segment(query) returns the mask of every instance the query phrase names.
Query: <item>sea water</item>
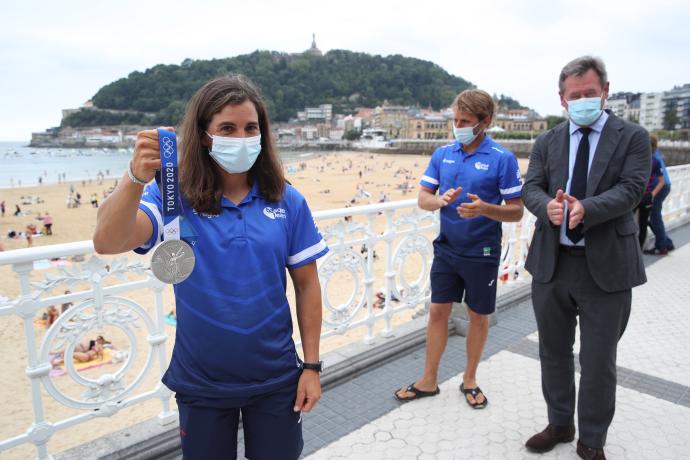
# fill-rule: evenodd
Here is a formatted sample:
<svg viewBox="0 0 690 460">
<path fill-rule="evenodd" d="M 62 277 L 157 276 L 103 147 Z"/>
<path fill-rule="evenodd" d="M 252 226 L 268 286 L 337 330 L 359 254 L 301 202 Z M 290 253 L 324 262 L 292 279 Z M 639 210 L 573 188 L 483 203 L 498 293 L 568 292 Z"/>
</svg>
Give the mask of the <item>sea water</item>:
<svg viewBox="0 0 690 460">
<path fill-rule="evenodd" d="M 0 188 L 35 186 L 42 184 L 55 184 L 61 182 L 97 180 L 101 174 L 106 178 L 121 178 L 125 172 L 133 152 L 132 148 L 109 149 L 103 148 L 41 148 L 29 147 L 26 142 L 0 142 Z M 313 154 L 309 152 L 286 151 L 282 153 L 282 159 L 285 164 L 309 158 Z"/>
</svg>

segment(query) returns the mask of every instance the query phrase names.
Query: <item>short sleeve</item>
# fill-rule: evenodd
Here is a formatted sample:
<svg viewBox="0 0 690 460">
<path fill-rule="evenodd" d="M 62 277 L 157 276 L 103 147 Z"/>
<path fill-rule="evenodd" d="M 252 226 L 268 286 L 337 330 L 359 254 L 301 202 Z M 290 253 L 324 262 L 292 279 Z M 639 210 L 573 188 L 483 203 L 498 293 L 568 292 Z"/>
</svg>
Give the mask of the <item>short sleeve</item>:
<svg viewBox="0 0 690 460">
<path fill-rule="evenodd" d="M 319 231 L 305 198 L 295 189 L 288 185 L 285 192 L 291 196 L 286 197 L 290 205 L 289 210 L 290 228 L 287 268 L 292 269 L 298 268 L 320 258 L 328 252 L 328 248 L 322 236 Z"/>
<path fill-rule="evenodd" d="M 144 190 L 138 207 L 148 216 L 151 221 L 153 230 L 150 239 L 143 245 L 134 249 L 134 253 L 145 254 L 152 248 L 161 241 L 163 228 L 162 209 L 162 201 L 160 193 L 157 183 L 153 181 L 146 186 Z"/>
<path fill-rule="evenodd" d="M 662 176 L 664 174 L 663 173 L 660 161 L 655 157 L 652 157 L 652 165 L 651 176 L 656 177 Z"/>
<path fill-rule="evenodd" d="M 422 177 L 420 181 L 420 185 L 435 191 L 438 189 L 440 182 L 440 170 L 439 166 L 440 162 L 441 152 L 440 150 L 436 150 L 432 156 L 428 166 Z"/>
<path fill-rule="evenodd" d="M 516 157 L 511 153 L 507 153 L 502 154 L 499 164 L 499 188 L 502 200 L 507 200 L 521 197 L 523 182 Z"/>
</svg>

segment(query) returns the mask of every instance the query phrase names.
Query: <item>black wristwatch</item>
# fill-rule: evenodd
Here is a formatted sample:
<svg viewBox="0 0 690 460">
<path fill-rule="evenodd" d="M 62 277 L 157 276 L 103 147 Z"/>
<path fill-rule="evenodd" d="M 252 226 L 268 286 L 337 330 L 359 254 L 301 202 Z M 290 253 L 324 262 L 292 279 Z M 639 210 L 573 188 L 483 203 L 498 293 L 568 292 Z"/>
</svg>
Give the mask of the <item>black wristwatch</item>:
<svg viewBox="0 0 690 460">
<path fill-rule="evenodd" d="M 322 372 L 323 362 L 324 361 L 318 361 L 317 363 L 313 363 L 303 362 L 301 367 L 305 370 L 313 370 L 320 373 Z"/>
</svg>

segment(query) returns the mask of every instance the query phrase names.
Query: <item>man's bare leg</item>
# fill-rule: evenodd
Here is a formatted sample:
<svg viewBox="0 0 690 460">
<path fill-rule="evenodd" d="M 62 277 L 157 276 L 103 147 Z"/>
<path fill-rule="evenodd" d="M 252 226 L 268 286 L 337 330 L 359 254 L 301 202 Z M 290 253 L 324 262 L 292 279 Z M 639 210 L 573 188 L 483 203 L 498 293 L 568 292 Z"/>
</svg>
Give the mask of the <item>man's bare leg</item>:
<svg viewBox="0 0 690 460">
<path fill-rule="evenodd" d="M 448 322 L 452 307 L 452 303 L 448 303 L 440 304 L 432 303 L 430 307 L 429 320 L 427 327 L 425 369 L 422 377 L 414 383 L 415 388 L 422 391 L 435 391 L 438 385 L 438 370 L 441 358 L 446 346 L 448 337 Z M 413 397 L 414 393 L 406 391 L 407 385 L 397 392 L 399 397 L 403 399 Z"/>
<path fill-rule="evenodd" d="M 469 324 L 466 340 L 467 356 L 467 364 L 463 376 L 464 389 L 472 389 L 477 387 L 476 376 L 477 370 L 488 335 L 489 323 L 489 315 L 485 315 L 477 313 L 468 308 Z M 477 403 L 482 404 L 485 399 L 481 393 L 477 398 Z M 466 395 L 469 402 L 475 404 L 475 398 L 470 394 Z"/>
</svg>

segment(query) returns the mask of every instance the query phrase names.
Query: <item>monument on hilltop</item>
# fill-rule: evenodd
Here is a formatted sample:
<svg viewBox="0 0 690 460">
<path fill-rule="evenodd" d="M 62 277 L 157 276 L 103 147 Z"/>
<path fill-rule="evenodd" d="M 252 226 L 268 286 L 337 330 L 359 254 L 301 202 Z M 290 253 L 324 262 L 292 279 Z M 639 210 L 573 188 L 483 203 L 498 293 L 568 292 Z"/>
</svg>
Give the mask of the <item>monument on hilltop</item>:
<svg viewBox="0 0 690 460">
<path fill-rule="evenodd" d="M 314 56 L 322 56 L 323 54 L 318 48 L 316 44 L 315 37 L 315 33 L 312 34 L 313 38 L 311 46 L 305 53 Z"/>
</svg>

